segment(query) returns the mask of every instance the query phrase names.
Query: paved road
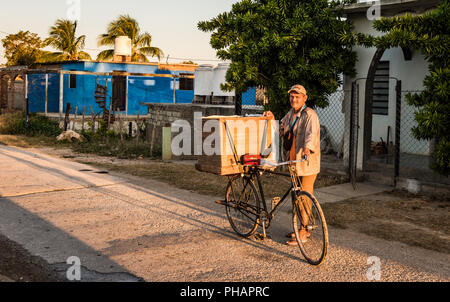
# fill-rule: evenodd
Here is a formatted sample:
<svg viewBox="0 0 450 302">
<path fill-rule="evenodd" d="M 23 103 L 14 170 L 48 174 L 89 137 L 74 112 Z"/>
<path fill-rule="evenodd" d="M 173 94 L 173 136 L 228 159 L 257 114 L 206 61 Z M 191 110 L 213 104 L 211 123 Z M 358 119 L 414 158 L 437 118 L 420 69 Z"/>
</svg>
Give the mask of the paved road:
<svg viewBox="0 0 450 302">
<path fill-rule="evenodd" d="M 81 260 L 83 281 L 251 281 L 368 281 L 366 275 L 370 267 L 367 263 L 369 257 L 376 256 L 381 259 L 381 281 L 449 281 L 450 272 L 448 255 L 413 247 L 397 242 L 391 242 L 344 230 L 330 229 L 330 252 L 327 262 L 319 268 L 308 265 L 301 257 L 298 249 L 285 246 L 283 235 L 290 231 L 290 218 L 286 209 L 274 222 L 270 233 L 271 239 L 264 241 L 243 240 L 232 232 L 222 207 L 214 203 L 215 198 L 173 188 L 164 183 L 121 175 L 103 174 L 95 168 L 45 155 L 39 152 L 0 146 L 0 232 L 21 245 L 34 255 L 40 256 L 62 274 L 68 269 L 67 259 L 75 255 Z"/>
</svg>

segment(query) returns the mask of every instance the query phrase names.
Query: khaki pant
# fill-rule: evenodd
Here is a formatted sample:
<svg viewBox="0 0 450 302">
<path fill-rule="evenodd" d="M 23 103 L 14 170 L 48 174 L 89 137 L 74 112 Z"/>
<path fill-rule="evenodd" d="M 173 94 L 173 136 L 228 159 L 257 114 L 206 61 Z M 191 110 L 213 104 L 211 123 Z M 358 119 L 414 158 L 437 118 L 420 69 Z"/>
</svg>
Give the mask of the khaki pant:
<svg viewBox="0 0 450 302">
<path fill-rule="evenodd" d="M 309 193 L 313 196 L 314 196 L 314 185 L 318 175 L 311 175 L 313 176 L 308 176 L 300 177 L 302 180 L 302 187 L 303 191 L 305 191 Z"/>
<path fill-rule="evenodd" d="M 311 175 L 313 176 L 308 176 L 300 177 L 302 180 L 302 190 L 307 192 L 314 196 L 314 185 L 318 175 Z M 312 208 L 312 204 L 311 200 L 307 199 L 303 201 L 303 205 L 307 208 L 305 209 L 302 207 L 301 213 L 302 217 L 302 224 L 307 226 L 309 222 L 309 218 L 307 212 L 311 215 Z"/>
</svg>

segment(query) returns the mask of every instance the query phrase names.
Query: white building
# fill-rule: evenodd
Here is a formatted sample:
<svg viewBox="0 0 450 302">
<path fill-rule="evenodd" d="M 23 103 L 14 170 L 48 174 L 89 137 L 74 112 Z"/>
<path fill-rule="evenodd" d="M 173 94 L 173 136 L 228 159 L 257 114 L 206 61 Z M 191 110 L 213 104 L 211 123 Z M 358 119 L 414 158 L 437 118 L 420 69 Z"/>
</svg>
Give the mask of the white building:
<svg viewBox="0 0 450 302">
<path fill-rule="evenodd" d="M 194 103 L 211 104 L 233 104 L 235 95 L 234 91 L 230 92 L 222 91 L 221 85 L 226 83 L 225 76 L 230 64 L 228 63 L 220 63 L 216 66 L 206 64 L 202 65 L 195 71 L 194 92 Z"/>
<path fill-rule="evenodd" d="M 402 111 L 401 117 L 404 122 L 409 121 L 413 124 L 414 118 L 414 110 L 405 101 L 406 92 L 420 91 L 424 89 L 423 84 L 425 77 L 428 73 L 428 64 L 423 54 L 414 50 L 398 48 L 389 49 L 384 52 L 379 51 L 375 48 L 367 48 L 358 45 L 355 49 L 358 59 L 356 66 L 357 74 L 355 78 L 344 77 L 344 91 L 352 91 L 352 83 L 356 82 L 359 88 L 359 118 L 358 149 L 357 163 L 358 169 L 363 169 L 363 164 L 370 155 L 371 142 L 387 141 L 388 127 L 391 129 L 389 141 L 395 143 L 394 139 L 396 118 L 396 88 L 397 80 L 401 81 Z M 421 14 L 435 8 L 438 4 L 439 0 L 382 0 L 375 2 L 363 2 L 350 5 L 344 8 L 347 17 L 354 24 L 356 32 L 378 36 L 384 34 L 373 29 L 374 18 L 400 16 L 406 13 Z M 425 155 L 429 155 L 429 143 L 415 140 L 410 130 L 402 128 L 400 145 L 402 153 Z M 344 102 L 350 102 L 350 93 L 346 93 Z M 370 96 L 373 88 L 373 104 L 370 108 Z M 349 118 L 346 118 L 346 127 L 349 127 Z M 378 59 L 380 54 L 379 64 L 372 64 Z M 367 80 L 374 76 L 374 81 Z M 350 114 L 347 109 L 346 115 Z"/>
</svg>

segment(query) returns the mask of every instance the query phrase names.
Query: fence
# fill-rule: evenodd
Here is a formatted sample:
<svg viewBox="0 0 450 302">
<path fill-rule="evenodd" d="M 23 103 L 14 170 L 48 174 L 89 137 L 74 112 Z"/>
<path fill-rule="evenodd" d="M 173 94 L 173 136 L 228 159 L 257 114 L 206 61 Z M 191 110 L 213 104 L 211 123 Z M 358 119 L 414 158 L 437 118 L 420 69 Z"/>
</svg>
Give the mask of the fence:
<svg viewBox="0 0 450 302">
<path fill-rule="evenodd" d="M 348 142 L 344 139 L 348 133 L 348 129 L 346 129 L 346 118 L 345 114 L 346 108 L 349 102 L 345 102 L 345 96 L 348 92 L 341 90 L 333 94 L 328 98 L 329 102 L 329 106 L 324 109 L 319 108 L 316 110 L 322 127 L 321 131 L 322 143 L 322 150 L 325 154 L 330 153 L 336 154 L 342 157 L 346 146 L 348 149 Z"/>
<path fill-rule="evenodd" d="M 417 140 L 413 134 L 413 128 L 417 127 L 417 122 L 415 119 L 415 114 L 419 108 L 412 106 L 407 103 L 407 94 L 419 94 L 422 91 L 402 91 L 402 104 L 400 130 L 401 134 L 400 145 L 400 177 L 417 179 L 423 182 L 428 182 L 446 184 L 450 184 L 449 179 L 439 175 L 435 172 L 431 170 L 432 160 L 432 152 L 431 141 L 425 140 Z"/>
<path fill-rule="evenodd" d="M 319 108 L 316 109 L 321 125 L 321 139 L 322 161 L 322 166 L 324 171 L 330 169 L 335 172 L 348 173 L 350 155 L 349 157 L 351 141 L 350 143 L 351 119 L 351 91 L 344 90 L 340 90 L 328 96 L 329 106 L 323 109 Z"/>
<path fill-rule="evenodd" d="M 400 139 L 401 153 L 406 154 L 420 156 L 425 157 L 430 155 L 430 145 L 429 141 L 420 140 L 420 141 L 415 138 L 413 134 L 412 129 L 418 125 L 415 119 L 415 113 L 417 110 L 417 108 L 408 104 L 406 98 L 409 93 L 419 93 L 422 91 L 402 91 L 402 100 L 401 123 L 401 141 Z M 410 162 L 405 158 L 402 164 L 410 164 Z"/>
<path fill-rule="evenodd" d="M 358 115 L 357 116 L 358 107 L 356 107 L 353 126 L 351 121 L 352 111 L 351 91 L 340 90 L 329 96 L 329 107 L 322 109 L 318 108 L 316 111 L 319 117 L 321 125 L 321 147 L 323 155 L 323 164 L 324 168 L 331 167 L 335 169 L 341 167 L 347 171 L 351 162 L 356 159 L 351 159 L 350 150 L 358 144 L 357 140 L 351 142 L 351 127 L 357 127 Z M 420 91 L 401 91 L 401 98 L 400 131 L 400 139 L 399 143 L 400 151 L 400 177 L 407 178 L 422 178 L 442 182 L 440 177 L 430 170 L 431 158 L 431 149 L 429 141 L 416 139 L 413 134 L 413 128 L 417 126 L 415 115 L 417 108 L 408 104 L 406 96 L 410 93 L 420 93 Z M 392 171 L 394 162 L 396 140 L 395 142 L 396 116 L 396 106 L 391 106 L 391 111 L 387 117 L 374 116 L 372 144 L 372 152 L 370 169 L 377 169 L 381 172 L 394 175 Z M 379 136 L 379 130 L 380 126 L 388 130 L 387 137 L 384 130 L 382 139 Z M 382 152 L 378 153 L 380 149 L 380 140 L 384 143 Z M 377 119 L 384 120 L 381 126 Z M 357 97 L 354 104 L 358 105 Z M 357 89 L 354 95 L 359 95 Z"/>
</svg>

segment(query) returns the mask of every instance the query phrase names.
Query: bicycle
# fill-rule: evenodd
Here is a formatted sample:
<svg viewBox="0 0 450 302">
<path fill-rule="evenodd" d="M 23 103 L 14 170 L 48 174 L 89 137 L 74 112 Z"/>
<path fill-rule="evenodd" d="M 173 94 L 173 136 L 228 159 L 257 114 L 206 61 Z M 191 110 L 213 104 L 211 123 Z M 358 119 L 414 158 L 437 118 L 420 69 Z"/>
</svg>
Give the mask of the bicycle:
<svg viewBox="0 0 450 302">
<path fill-rule="evenodd" d="M 276 213 L 290 195 L 293 207 L 292 220 L 295 235 L 299 247 L 302 254 L 310 265 L 319 266 L 324 263 L 328 253 L 328 230 L 326 220 L 321 207 L 315 197 L 302 189 L 301 177 L 298 176 L 294 164 L 299 161 L 294 161 L 278 164 L 274 164 L 261 160 L 260 165 L 243 165 L 242 173 L 238 175 L 229 176 L 229 183 L 226 190 L 225 200 L 216 202 L 225 206 L 228 219 L 233 230 L 242 237 L 248 238 L 254 235 L 257 231 L 258 227 L 262 227 L 264 240 L 266 237 L 266 232 L 275 216 Z M 291 186 L 283 197 L 272 200 L 272 207 L 270 213 L 269 211 L 263 188 L 261 181 L 261 176 L 265 173 L 270 173 L 291 177 Z M 272 167 L 289 166 L 289 175 L 274 172 L 263 168 L 264 164 Z M 306 242 L 302 242 L 300 235 L 300 230 L 305 230 L 309 236 Z M 308 160 L 306 158 L 301 161 Z"/>
</svg>

